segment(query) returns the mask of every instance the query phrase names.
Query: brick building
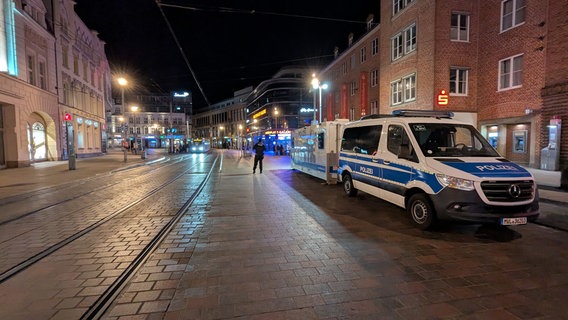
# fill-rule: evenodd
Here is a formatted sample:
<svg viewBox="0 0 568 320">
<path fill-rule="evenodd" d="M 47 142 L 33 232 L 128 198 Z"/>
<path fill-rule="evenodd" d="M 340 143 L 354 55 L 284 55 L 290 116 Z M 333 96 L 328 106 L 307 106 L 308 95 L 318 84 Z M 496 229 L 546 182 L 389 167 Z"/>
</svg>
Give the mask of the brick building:
<svg viewBox="0 0 568 320">
<path fill-rule="evenodd" d="M 540 150 L 547 146 L 546 126 L 552 115 L 567 116 L 567 45 L 562 40 L 566 35 L 566 2 L 526 0 L 442 0 L 388 0 L 380 2 L 380 25 L 369 19 L 367 33 L 355 42 L 348 38 L 348 47 L 317 75 L 320 81 L 329 85 L 323 109 L 326 119 L 341 118 L 358 119 L 362 115 L 370 113 L 388 114 L 397 109 L 449 110 L 455 112 L 457 118 L 475 125 L 501 154 L 518 163 L 535 168 L 541 167 Z M 567 158 L 566 135 L 564 134 L 561 163 L 565 168 Z M 447 105 L 437 104 L 437 97 L 443 91 L 449 95 Z"/>
</svg>

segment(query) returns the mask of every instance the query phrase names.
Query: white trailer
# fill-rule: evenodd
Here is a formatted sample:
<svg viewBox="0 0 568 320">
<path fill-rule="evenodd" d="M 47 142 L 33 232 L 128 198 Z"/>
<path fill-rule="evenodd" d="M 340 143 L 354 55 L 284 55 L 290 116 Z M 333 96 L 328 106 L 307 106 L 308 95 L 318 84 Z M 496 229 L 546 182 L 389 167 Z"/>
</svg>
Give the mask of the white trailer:
<svg viewBox="0 0 568 320">
<path fill-rule="evenodd" d="M 302 128 L 294 130 L 292 134 L 291 165 L 292 168 L 319 178 L 324 180 L 329 184 L 337 184 L 338 151 L 341 144 L 340 138 L 343 125 L 349 121 L 346 119 L 337 119 L 339 120 L 324 122 L 319 124 L 315 124 Z"/>
</svg>

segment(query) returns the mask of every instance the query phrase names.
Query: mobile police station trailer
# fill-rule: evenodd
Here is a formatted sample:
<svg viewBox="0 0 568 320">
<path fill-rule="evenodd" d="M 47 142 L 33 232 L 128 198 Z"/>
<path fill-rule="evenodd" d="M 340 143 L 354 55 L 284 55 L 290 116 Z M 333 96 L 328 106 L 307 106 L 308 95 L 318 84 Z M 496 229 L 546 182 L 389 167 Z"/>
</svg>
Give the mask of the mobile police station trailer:
<svg viewBox="0 0 568 320">
<path fill-rule="evenodd" d="M 329 184 L 337 184 L 337 176 L 338 154 L 340 144 L 341 130 L 343 124 L 347 123 L 348 119 L 339 119 L 337 120 L 314 124 L 306 127 L 294 130 L 292 134 L 292 148 L 290 152 L 292 168 L 319 178 L 324 180 Z"/>
<path fill-rule="evenodd" d="M 527 170 L 501 156 L 472 125 L 453 120 L 453 113 L 415 110 L 398 110 L 387 116 L 372 115 L 357 121 L 337 123 L 333 130 L 323 124 L 318 128 L 304 128 L 296 134 L 298 141 L 297 147 L 300 156 L 293 158 L 293 168 L 321 178 L 331 183 L 330 175 L 323 175 L 324 171 L 341 182 L 347 195 L 353 196 L 360 190 L 406 209 L 413 223 L 421 229 L 427 229 L 438 220 L 454 220 L 505 225 L 517 225 L 536 220 L 539 214 L 538 194 L 535 180 Z M 336 163 L 323 155 L 338 154 L 339 158 L 336 175 L 334 170 Z M 334 143 L 326 147 L 326 139 Z M 323 132 L 323 144 L 319 139 Z"/>
</svg>

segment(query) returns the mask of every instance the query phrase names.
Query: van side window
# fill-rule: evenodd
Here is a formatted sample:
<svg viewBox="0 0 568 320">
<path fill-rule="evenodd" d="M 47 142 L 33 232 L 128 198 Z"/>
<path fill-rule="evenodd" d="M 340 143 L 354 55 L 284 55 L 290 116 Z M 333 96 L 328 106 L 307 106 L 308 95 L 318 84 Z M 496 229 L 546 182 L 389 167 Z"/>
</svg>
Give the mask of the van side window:
<svg viewBox="0 0 568 320">
<path fill-rule="evenodd" d="M 409 138 L 406 132 L 402 126 L 398 125 L 390 125 L 388 129 L 387 144 L 387 148 L 392 154 L 398 155 L 399 153 L 401 144 L 409 144 Z"/>
<path fill-rule="evenodd" d="M 373 155 L 377 151 L 382 129 L 382 125 L 376 125 L 372 126 L 367 126 L 348 128 L 344 130 L 341 146 L 341 151 Z"/>
</svg>

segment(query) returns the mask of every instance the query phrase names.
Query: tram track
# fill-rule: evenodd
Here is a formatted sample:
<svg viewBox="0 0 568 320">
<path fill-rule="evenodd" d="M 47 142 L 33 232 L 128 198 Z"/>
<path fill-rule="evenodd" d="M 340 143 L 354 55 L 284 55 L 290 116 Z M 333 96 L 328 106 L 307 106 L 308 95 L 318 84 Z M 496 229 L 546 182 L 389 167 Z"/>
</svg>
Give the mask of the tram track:
<svg viewBox="0 0 568 320">
<path fill-rule="evenodd" d="M 108 309 L 119 295 L 124 288 L 139 269 L 148 259 L 155 250 L 159 246 L 183 215 L 190 207 L 194 201 L 200 194 L 211 175 L 219 157 L 217 157 L 214 162 L 209 171 L 196 189 L 180 209 L 176 213 L 172 219 L 166 224 L 140 252 L 133 261 L 126 269 L 105 291 L 86 312 L 82 315 L 80 319 L 99 319 L 104 316 Z"/>
<path fill-rule="evenodd" d="M 199 164 L 194 164 L 175 175 L 135 200 L 108 214 L 87 226 L 71 234 L 66 236 L 55 243 L 44 248 L 30 256 L 9 267 L 4 269 L 0 274 L 0 285 L 30 267 L 37 263 L 71 243 L 81 238 L 129 210 L 135 206 L 146 201 L 175 182 L 192 171 Z M 212 169 L 217 161 L 216 157 L 210 170 L 199 185 L 200 187 L 194 192 L 197 194 L 203 184 L 207 181 Z M 91 195 L 96 191 L 84 193 L 81 197 L 76 197 L 75 200 Z M 185 206 L 180 210 L 176 216 L 180 215 L 180 212 L 188 208 Z M 192 198 L 185 203 L 188 205 L 192 202 Z M 65 200 L 60 203 L 64 203 L 71 200 Z M 108 186 L 100 188 L 106 189 Z M 18 234 L 17 237 L 23 236 Z M 57 205 L 53 204 L 51 207 Z"/>
<path fill-rule="evenodd" d="M 11 209 L 3 207 L 12 204 L 17 204 L 27 200 L 32 199 L 40 195 L 45 196 L 56 193 L 65 193 L 66 190 L 72 190 L 89 182 L 92 182 L 104 179 L 107 180 L 113 175 L 126 172 L 126 170 L 133 170 L 141 167 L 140 166 L 136 166 L 127 169 L 123 168 L 106 173 L 103 175 L 98 175 L 77 180 L 66 184 L 46 187 L 20 195 L 2 199 L 0 199 L 0 208 L 3 208 L 3 211 L 11 211 Z M 110 188 L 124 182 L 121 180 L 116 180 L 96 187 L 86 192 L 80 193 L 69 197 L 34 209 L 17 215 L 8 219 L 0 221 L 0 227 L 9 223 L 11 223 L 34 214 L 39 213 L 45 210 L 95 193 L 105 189 Z M 166 165 L 156 168 L 152 168 L 137 177 L 141 177 L 156 173 L 163 169 L 181 162 L 186 158 L 180 158 Z"/>
</svg>

